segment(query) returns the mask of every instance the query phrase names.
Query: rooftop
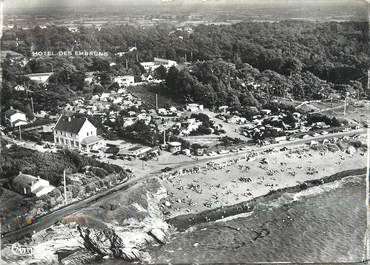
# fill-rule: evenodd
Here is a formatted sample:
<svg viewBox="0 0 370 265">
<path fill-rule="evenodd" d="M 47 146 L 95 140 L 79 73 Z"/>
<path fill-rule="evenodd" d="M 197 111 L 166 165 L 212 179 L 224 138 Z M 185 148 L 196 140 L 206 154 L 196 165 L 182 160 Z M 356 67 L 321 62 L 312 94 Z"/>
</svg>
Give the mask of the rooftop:
<svg viewBox="0 0 370 265">
<path fill-rule="evenodd" d="M 31 187 L 33 183 L 37 182 L 38 178 L 31 175 L 25 174 L 21 172 L 13 179 L 13 182 L 22 185 L 24 187 Z"/>
<path fill-rule="evenodd" d="M 17 113 L 24 113 L 16 109 L 10 108 L 12 109 L 10 109 L 5 112 L 5 116 L 9 116 L 13 115 Z"/>
<path fill-rule="evenodd" d="M 76 134 L 80 131 L 82 127 L 87 120 L 88 119 L 84 117 L 82 118 L 71 117 L 63 115 L 59 118 L 59 119 L 55 127 L 55 130 L 68 132 Z"/>
<path fill-rule="evenodd" d="M 39 77 L 46 76 L 50 76 L 54 73 L 52 72 L 47 72 L 45 73 L 36 73 L 25 75 L 28 77 Z"/>
<path fill-rule="evenodd" d="M 96 136 L 90 136 L 88 137 L 87 137 L 82 140 L 82 144 L 84 145 L 88 145 L 91 144 L 96 143 L 102 140 L 100 137 Z"/>
</svg>

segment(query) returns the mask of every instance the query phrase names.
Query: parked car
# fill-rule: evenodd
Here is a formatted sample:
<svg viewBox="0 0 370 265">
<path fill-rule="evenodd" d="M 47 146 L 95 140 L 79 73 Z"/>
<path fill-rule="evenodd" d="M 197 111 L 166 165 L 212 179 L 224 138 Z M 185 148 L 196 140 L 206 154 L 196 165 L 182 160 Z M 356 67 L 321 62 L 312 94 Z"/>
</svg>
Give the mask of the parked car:
<svg viewBox="0 0 370 265">
<path fill-rule="evenodd" d="M 217 154 L 217 153 L 213 151 L 209 153 L 208 152 L 208 156 L 216 156 Z"/>
<path fill-rule="evenodd" d="M 172 168 L 170 167 L 166 167 L 161 170 L 163 172 L 168 172 L 172 170 Z"/>
</svg>

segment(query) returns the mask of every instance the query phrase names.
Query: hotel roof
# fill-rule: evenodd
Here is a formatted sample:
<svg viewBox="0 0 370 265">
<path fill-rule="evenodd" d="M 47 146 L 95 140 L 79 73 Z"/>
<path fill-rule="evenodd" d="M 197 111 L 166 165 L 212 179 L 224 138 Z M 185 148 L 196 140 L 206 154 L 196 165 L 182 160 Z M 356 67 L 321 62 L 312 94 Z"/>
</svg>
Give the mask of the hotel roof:
<svg viewBox="0 0 370 265">
<path fill-rule="evenodd" d="M 59 119 L 55 127 L 55 130 L 68 132 L 76 134 L 80 131 L 82 127 L 87 120 L 87 118 L 83 117 L 85 118 L 67 117 L 69 116 L 62 115 Z"/>
</svg>

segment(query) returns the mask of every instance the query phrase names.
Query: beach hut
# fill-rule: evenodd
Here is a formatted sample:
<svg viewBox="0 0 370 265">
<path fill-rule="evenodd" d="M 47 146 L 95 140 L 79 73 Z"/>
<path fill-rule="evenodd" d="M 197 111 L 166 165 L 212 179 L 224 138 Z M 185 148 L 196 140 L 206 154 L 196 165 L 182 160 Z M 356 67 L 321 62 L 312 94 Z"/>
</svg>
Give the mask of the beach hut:
<svg viewBox="0 0 370 265">
<path fill-rule="evenodd" d="M 181 143 L 179 142 L 169 142 L 168 144 L 169 152 L 174 153 L 179 152 L 177 151 L 181 151 Z"/>
</svg>

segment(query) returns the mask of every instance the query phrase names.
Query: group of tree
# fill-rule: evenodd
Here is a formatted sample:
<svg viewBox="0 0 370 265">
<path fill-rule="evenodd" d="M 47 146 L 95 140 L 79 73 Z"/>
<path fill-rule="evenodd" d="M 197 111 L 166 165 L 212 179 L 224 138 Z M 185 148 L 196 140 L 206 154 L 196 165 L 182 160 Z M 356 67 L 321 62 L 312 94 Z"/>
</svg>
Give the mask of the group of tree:
<svg viewBox="0 0 370 265">
<path fill-rule="evenodd" d="M 260 107 L 269 102 L 275 97 L 287 97 L 300 100 L 317 99 L 326 99 L 336 88 L 334 84 L 320 79 L 309 71 L 304 71 L 286 76 L 278 73 L 272 70 L 265 70 L 261 72 L 257 69 L 248 64 L 237 65 L 219 59 L 203 62 L 197 62 L 192 66 L 179 71 L 176 67 L 171 67 L 165 77 L 165 83 L 158 86 L 158 92 L 165 94 L 186 102 L 199 102 L 210 108 L 226 105 L 239 110 L 246 106 Z M 362 87 L 358 81 L 356 90 L 362 91 Z"/>
<path fill-rule="evenodd" d="M 364 75 L 369 66 L 368 23 L 364 22 L 336 22 L 314 23 L 302 21 L 281 21 L 276 23 L 246 22 L 224 26 L 208 25 L 200 25 L 195 27 L 192 34 L 183 34 L 183 38 L 179 38 L 178 34 L 170 34 L 175 30 L 174 26 L 162 25 L 142 29 L 132 26 L 115 25 L 107 24 L 100 30 L 93 28 L 80 27 L 78 32 L 71 32 L 62 27 L 50 26 L 46 28 L 36 27 L 30 30 L 14 29 L 4 32 L 3 39 L 8 43 L 8 47 L 24 54 L 30 55 L 31 47 L 36 51 L 87 50 L 107 51 L 113 54 L 120 51 L 126 51 L 135 44 L 138 52 L 126 54 L 122 60 L 125 65 L 126 59 L 130 62 L 152 60 L 154 56 L 181 61 L 186 57 L 191 61 L 221 58 L 236 64 L 247 63 L 260 70 L 261 72 L 268 69 L 287 76 L 293 73 L 307 70 L 324 80 L 341 83 L 357 79 Z"/>
<path fill-rule="evenodd" d="M 5 143 L 2 143 L 2 154 L 0 158 L 0 174 L 1 178 L 10 179 L 15 176 L 21 171 L 25 173 L 40 177 L 49 181 L 52 185 L 57 186 L 61 185 L 63 177 L 63 171 L 68 168 L 74 173 L 81 173 L 85 172 L 85 167 L 88 166 L 100 168 L 108 174 L 122 172 L 121 167 L 100 162 L 92 158 L 83 156 L 75 152 L 67 150 L 63 150 L 57 153 L 51 153 L 47 152 L 43 153 L 13 145 L 9 148 L 5 147 Z"/>
<path fill-rule="evenodd" d="M 259 107 L 267 103 L 273 97 L 290 97 L 301 100 L 326 98 L 335 88 L 342 93 L 351 90 L 362 96 L 367 81 L 365 77 L 369 66 L 369 58 L 367 24 L 358 22 L 328 23 L 293 22 L 284 21 L 277 23 L 256 23 L 248 22 L 225 26 L 203 25 L 195 27 L 193 33 L 182 38 L 170 33 L 175 29 L 167 26 L 160 26 L 144 29 L 128 26 L 105 25 L 101 30 L 81 27 L 78 32 L 70 32 L 66 28 L 52 26 L 44 28 L 36 27 L 30 30 L 14 29 L 4 32 L 5 49 L 12 49 L 30 57 L 32 50 L 40 51 L 81 50 L 102 50 L 110 52 L 110 56 L 106 58 L 85 56 L 86 57 L 34 57 L 24 66 L 14 63 L 8 58 L 2 62 L 3 78 L 1 104 L 3 109 L 8 109 L 11 105 L 25 112 L 30 119 L 34 116 L 31 107 L 31 96 L 34 102 L 34 111 L 46 110 L 52 112 L 79 95 L 84 96 L 119 88 L 112 81 L 114 75 L 132 74 L 138 79 L 145 71 L 138 61 L 149 61 L 156 57 L 160 57 L 182 61 L 185 56 L 193 62 L 192 66 L 179 69 L 172 67 L 167 71 L 164 67 L 160 67 L 153 73 L 156 78 L 166 80 L 157 90 L 184 102 L 199 102 L 211 108 L 224 105 L 242 110 L 247 106 Z M 30 81 L 25 74 L 54 71 L 45 87 Z M 120 51 L 126 51 L 135 44 L 138 49 L 121 57 L 112 55 Z M 96 72 L 93 83 L 88 85 L 84 82 L 88 72 Z M 26 86 L 32 93 L 15 91 L 14 87 L 20 84 Z M 20 45 L 11 46 L 17 39 Z"/>
<path fill-rule="evenodd" d="M 153 123 L 146 124 L 144 120 L 138 120 L 132 125 L 125 127 L 120 126 L 116 126 L 117 135 L 122 139 L 125 139 L 134 142 L 150 146 L 157 146 L 160 144 L 161 138 L 161 134 L 160 134 L 157 126 Z M 116 122 L 119 124 L 120 122 L 121 121 Z"/>
</svg>

